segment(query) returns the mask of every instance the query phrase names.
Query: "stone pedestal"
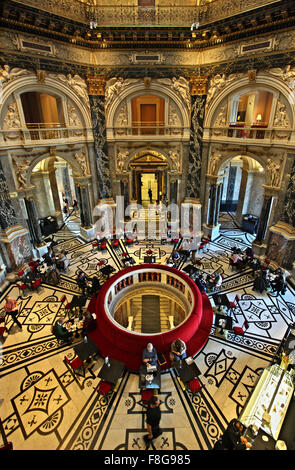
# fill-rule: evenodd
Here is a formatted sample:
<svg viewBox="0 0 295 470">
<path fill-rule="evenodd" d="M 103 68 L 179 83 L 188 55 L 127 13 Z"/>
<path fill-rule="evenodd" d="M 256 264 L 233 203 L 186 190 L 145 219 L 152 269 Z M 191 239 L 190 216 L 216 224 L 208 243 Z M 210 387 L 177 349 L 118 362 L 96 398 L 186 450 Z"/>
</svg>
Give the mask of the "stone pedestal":
<svg viewBox="0 0 295 470">
<path fill-rule="evenodd" d="M 2 231 L 0 240 L 4 245 L 5 249 L 2 255 L 5 264 L 10 267 L 10 270 L 13 270 L 19 267 L 25 263 L 33 257 L 32 249 L 31 244 L 28 239 L 29 238 L 28 234 L 29 234 L 28 230 L 18 224 L 13 226 L 9 227 Z"/>
<path fill-rule="evenodd" d="M 35 258 L 42 259 L 42 256 L 46 253 L 48 252 L 48 247 L 46 243 L 43 244 L 39 246 L 35 246 L 34 250 L 33 248 L 33 253 Z"/>
<path fill-rule="evenodd" d="M 187 236 L 194 237 L 197 242 L 201 239 L 202 226 L 201 221 L 201 205 L 199 199 L 189 198 L 185 198 L 181 206 L 181 232 L 183 236 Z"/>
<path fill-rule="evenodd" d="M 94 239 L 95 237 L 95 231 L 93 226 L 86 227 L 80 226 L 80 235 L 82 239 L 88 242 L 89 241 Z"/>
<path fill-rule="evenodd" d="M 220 230 L 221 224 L 218 224 L 214 226 L 210 226 L 205 224 L 203 226 L 203 231 L 204 237 L 208 237 L 209 234 L 211 237 L 211 241 L 214 241 L 220 234 Z"/>
<path fill-rule="evenodd" d="M 254 256 L 262 260 L 266 258 L 266 255 L 267 245 L 255 241 L 252 242 L 252 247 L 254 254 Z"/>
</svg>

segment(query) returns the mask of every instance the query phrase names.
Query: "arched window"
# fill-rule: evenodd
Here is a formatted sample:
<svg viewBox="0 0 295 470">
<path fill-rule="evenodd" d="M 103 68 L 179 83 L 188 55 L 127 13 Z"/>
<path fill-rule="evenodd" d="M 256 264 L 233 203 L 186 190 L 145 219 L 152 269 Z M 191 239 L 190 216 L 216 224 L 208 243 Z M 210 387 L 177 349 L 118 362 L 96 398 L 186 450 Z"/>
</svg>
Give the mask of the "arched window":
<svg viewBox="0 0 295 470">
<path fill-rule="evenodd" d="M 241 93 L 233 97 L 230 119 L 230 124 L 243 124 L 247 127 L 256 126 L 260 126 L 267 127 L 269 123 L 273 99 L 273 95 L 271 92 L 264 90 L 254 90 L 246 93 Z"/>
<path fill-rule="evenodd" d="M 28 128 L 52 128 L 65 127 L 65 121 L 63 111 L 61 98 L 50 94 L 32 91 L 21 94 L 21 100 L 26 124 Z"/>
</svg>

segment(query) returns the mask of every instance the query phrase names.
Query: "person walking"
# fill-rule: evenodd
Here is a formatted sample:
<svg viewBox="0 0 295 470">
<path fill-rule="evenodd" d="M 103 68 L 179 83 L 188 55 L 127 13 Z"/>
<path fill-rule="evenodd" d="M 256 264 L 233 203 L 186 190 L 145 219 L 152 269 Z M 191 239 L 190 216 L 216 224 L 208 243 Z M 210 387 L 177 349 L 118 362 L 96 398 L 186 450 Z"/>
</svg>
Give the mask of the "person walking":
<svg viewBox="0 0 295 470">
<path fill-rule="evenodd" d="M 157 395 L 154 395 L 149 401 L 148 405 L 146 421 L 148 434 L 143 437 L 146 443 L 146 451 L 151 444 L 154 449 L 154 447 L 152 440 L 159 436 L 162 432 L 160 428 L 161 413 L 160 406 L 160 401 Z"/>
<path fill-rule="evenodd" d="M 5 299 L 6 301 L 4 307 L 5 312 L 11 316 L 14 324 L 15 322 L 19 328 L 22 329 L 22 327 L 21 323 L 17 320 L 18 308 L 17 301 L 8 295 L 7 295 Z"/>
<path fill-rule="evenodd" d="M 150 198 L 150 202 L 152 205 L 152 191 L 150 187 L 148 190 L 149 200 Z"/>
</svg>

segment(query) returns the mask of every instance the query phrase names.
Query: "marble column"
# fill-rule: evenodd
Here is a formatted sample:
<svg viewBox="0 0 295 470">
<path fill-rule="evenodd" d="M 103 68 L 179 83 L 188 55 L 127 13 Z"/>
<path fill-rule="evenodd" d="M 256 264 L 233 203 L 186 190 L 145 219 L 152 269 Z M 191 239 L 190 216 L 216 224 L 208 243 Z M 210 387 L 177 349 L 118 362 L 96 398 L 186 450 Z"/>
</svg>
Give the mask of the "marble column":
<svg viewBox="0 0 295 470">
<path fill-rule="evenodd" d="M 261 259 L 266 256 L 267 245 L 268 243 L 268 239 L 270 235 L 269 228 L 272 224 L 273 215 L 276 207 L 278 196 L 279 189 L 263 185 L 264 189 L 263 203 L 261 212 L 259 222 L 256 239 L 252 243 L 253 250 L 256 256 L 260 257 Z"/>
<path fill-rule="evenodd" d="M 261 244 L 265 238 L 268 226 L 271 210 L 273 201 L 273 197 L 269 194 L 265 195 L 264 196 L 263 204 L 262 208 L 257 232 L 256 241 L 257 242 Z"/>
<path fill-rule="evenodd" d="M 239 224 L 243 223 L 242 222 L 243 211 L 245 199 L 248 177 L 248 169 L 247 169 L 243 167 L 242 169 L 242 173 L 240 187 L 238 201 L 236 212 L 236 219 Z"/>
<path fill-rule="evenodd" d="M 5 174 L 3 170 L 2 162 L 0 160 L 0 226 L 1 230 L 0 241 L 0 251 L 1 257 L 8 272 L 13 270 L 19 267 L 27 261 L 32 258 L 33 254 L 29 238 L 28 230 L 17 223 L 17 218 L 9 192 L 9 190 Z M 20 203 L 20 199 L 17 194 L 18 203 Z"/>
<path fill-rule="evenodd" d="M 65 196 L 68 200 L 69 205 L 72 206 L 72 196 L 70 183 L 68 167 L 67 164 L 62 170 L 62 175 L 64 192 Z"/>
<path fill-rule="evenodd" d="M 219 231 L 220 227 L 219 221 L 220 203 L 222 195 L 222 181 L 216 177 L 211 175 L 207 175 L 207 190 L 206 188 L 207 202 L 206 206 L 207 208 L 207 215 L 206 222 L 203 226 L 203 231 L 206 236 L 210 235 L 212 240 L 216 239 L 219 235 Z"/>
<path fill-rule="evenodd" d="M 88 241 L 94 238 L 94 232 L 90 199 L 89 193 L 88 182 L 83 180 L 86 178 L 79 178 L 84 181 L 80 181 L 74 180 L 75 184 L 75 190 L 79 209 L 81 226 L 80 224 L 80 232 L 81 236 L 84 240 Z"/>
<path fill-rule="evenodd" d="M 206 94 L 196 95 L 191 96 L 191 116 L 190 139 L 187 180 L 186 193 L 186 197 L 191 198 L 200 199 L 202 153 L 203 124 L 206 99 Z"/>
<path fill-rule="evenodd" d="M 41 231 L 38 221 L 38 217 L 34 201 L 32 197 L 25 197 L 24 200 L 25 201 L 25 205 L 28 217 L 28 222 L 29 230 L 31 238 L 31 241 L 34 247 L 38 246 L 43 245 L 43 243 Z"/>
</svg>

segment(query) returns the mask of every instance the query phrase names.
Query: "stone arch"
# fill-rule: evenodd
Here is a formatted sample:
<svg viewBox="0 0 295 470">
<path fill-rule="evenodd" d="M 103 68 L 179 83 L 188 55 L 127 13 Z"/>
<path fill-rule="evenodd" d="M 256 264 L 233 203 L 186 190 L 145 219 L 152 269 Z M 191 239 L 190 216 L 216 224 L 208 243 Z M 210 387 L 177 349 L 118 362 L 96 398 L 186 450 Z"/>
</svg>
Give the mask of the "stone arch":
<svg viewBox="0 0 295 470">
<path fill-rule="evenodd" d="M 254 91 L 260 89 L 271 92 L 278 98 L 280 92 L 287 103 L 287 112 L 290 117 L 292 129 L 294 127 L 295 119 L 295 113 L 294 98 L 291 90 L 284 81 L 267 72 L 258 72 L 255 82 L 249 82 L 248 75 L 232 80 L 221 89 L 207 106 L 206 109 L 206 113 L 204 123 L 204 127 L 207 128 L 213 127 L 218 110 L 224 100 L 229 98 L 239 91 L 249 90 Z"/>
<path fill-rule="evenodd" d="M 123 89 L 111 102 L 106 113 L 106 126 L 110 128 L 114 127 L 116 117 L 124 100 L 126 101 L 144 94 L 152 94 L 164 98 L 166 102 L 170 98 L 177 110 L 181 119 L 182 126 L 189 129 L 189 110 L 188 108 L 178 94 L 171 89 L 168 84 L 161 83 L 151 80 L 150 87 L 146 87 L 143 80 L 141 80 L 134 83 L 132 82 Z"/>
<path fill-rule="evenodd" d="M 17 106 L 19 111 L 23 112 L 20 100 L 20 94 L 31 91 L 36 91 L 55 95 L 63 99 L 68 98 L 73 102 L 82 118 L 82 126 L 88 128 L 92 128 L 92 123 L 91 119 L 90 108 L 72 88 L 61 81 L 52 77 L 46 77 L 43 83 L 39 83 L 35 74 L 28 72 L 28 74 L 15 79 L 8 82 L 8 84 L 3 86 L 2 107 L 0 115 L 0 126 L 3 127 L 3 122 L 8 103 L 12 95 L 14 95 L 17 102 Z M 65 110 L 65 118 L 67 115 L 67 110 Z"/>
<path fill-rule="evenodd" d="M 80 166 L 76 160 L 72 155 L 66 154 L 62 151 L 57 151 L 56 156 L 61 158 L 67 162 L 72 169 L 74 178 L 75 177 L 83 177 Z M 46 153 L 32 158 L 29 165 L 26 173 L 27 187 L 31 187 L 31 180 L 33 169 L 35 168 L 37 164 L 44 160 L 52 157 L 51 153 L 46 152 Z"/>
</svg>

